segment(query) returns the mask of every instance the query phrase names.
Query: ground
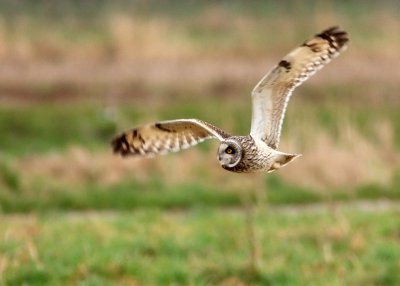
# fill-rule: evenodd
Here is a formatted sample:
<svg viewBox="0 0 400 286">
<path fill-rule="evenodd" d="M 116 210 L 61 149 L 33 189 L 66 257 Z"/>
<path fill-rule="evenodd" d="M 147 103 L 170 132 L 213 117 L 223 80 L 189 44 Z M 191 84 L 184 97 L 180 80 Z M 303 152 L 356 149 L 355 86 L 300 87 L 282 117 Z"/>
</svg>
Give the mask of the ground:
<svg viewBox="0 0 400 286">
<path fill-rule="evenodd" d="M 145 209 L 133 211 L 38 214 L 3 216 L 0 225 L 0 234 L 3 239 L 0 244 L 2 252 L 0 259 L 1 282 L 10 285 L 138 285 L 396 285 L 400 282 L 398 258 L 400 254 L 399 216 L 399 206 L 383 202 L 375 204 L 368 203 L 337 205 L 324 204 L 312 207 L 256 209 L 256 234 L 262 250 L 262 259 L 258 271 L 252 271 L 249 259 L 249 243 L 246 237 L 244 214 L 241 209 L 226 209 L 200 208 L 187 211 L 165 211 Z"/>
</svg>

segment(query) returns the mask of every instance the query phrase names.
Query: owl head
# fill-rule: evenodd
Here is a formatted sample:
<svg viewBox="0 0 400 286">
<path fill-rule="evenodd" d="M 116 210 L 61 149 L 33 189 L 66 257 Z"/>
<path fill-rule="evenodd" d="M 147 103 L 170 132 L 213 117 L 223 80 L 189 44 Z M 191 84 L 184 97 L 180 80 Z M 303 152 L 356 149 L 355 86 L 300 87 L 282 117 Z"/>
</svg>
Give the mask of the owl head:
<svg viewBox="0 0 400 286">
<path fill-rule="evenodd" d="M 222 167 L 227 168 L 232 168 L 236 166 L 242 159 L 243 155 L 243 152 L 239 142 L 231 138 L 223 141 L 221 143 L 219 147 L 217 156 L 220 163 Z"/>
</svg>

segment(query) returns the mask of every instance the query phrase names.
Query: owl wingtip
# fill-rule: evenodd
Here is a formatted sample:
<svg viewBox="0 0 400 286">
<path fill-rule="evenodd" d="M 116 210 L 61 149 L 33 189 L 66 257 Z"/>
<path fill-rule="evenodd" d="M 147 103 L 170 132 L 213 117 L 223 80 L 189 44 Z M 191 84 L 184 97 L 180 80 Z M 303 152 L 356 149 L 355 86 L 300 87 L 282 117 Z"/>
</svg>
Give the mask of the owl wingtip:
<svg viewBox="0 0 400 286">
<path fill-rule="evenodd" d="M 348 33 L 337 25 L 328 28 L 324 30 L 320 33 L 315 36 L 320 37 L 329 41 L 330 43 L 335 42 L 337 45 L 337 49 L 341 50 L 346 48 L 349 41 Z"/>
<path fill-rule="evenodd" d="M 125 134 L 121 134 L 123 135 L 116 136 L 111 142 L 112 149 L 114 154 L 120 154 L 121 156 L 125 156 L 129 154 L 129 145 L 127 141 L 126 142 L 126 138 Z"/>
</svg>

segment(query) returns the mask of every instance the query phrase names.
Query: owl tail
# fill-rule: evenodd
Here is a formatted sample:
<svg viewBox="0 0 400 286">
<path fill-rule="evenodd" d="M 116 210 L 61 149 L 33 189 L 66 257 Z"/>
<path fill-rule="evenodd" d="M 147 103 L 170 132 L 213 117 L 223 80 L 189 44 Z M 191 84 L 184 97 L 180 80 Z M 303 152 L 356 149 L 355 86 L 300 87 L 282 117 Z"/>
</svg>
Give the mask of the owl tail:
<svg viewBox="0 0 400 286">
<path fill-rule="evenodd" d="M 289 154 L 281 152 L 276 151 L 273 158 L 273 161 L 269 169 L 268 168 L 268 172 L 272 172 L 279 169 L 295 159 L 303 155 L 299 154 Z"/>
</svg>

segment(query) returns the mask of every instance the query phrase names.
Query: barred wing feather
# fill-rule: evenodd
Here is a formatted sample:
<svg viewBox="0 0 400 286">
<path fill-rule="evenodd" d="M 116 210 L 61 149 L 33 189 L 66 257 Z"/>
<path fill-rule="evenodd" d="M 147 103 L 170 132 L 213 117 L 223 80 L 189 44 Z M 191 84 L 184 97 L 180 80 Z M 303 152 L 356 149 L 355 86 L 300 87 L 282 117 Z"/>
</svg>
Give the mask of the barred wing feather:
<svg viewBox="0 0 400 286">
<path fill-rule="evenodd" d="M 252 117 L 250 134 L 254 137 L 262 140 L 272 148 L 276 149 L 278 147 L 283 120 L 288 102 L 293 90 L 324 66 L 345 49 L 348 41 L 347 33 L 337 27 L 333 27 L 321 32 L 292 51 L 281 60 L 256 86 L 252 92 Z"/>
</svg>

